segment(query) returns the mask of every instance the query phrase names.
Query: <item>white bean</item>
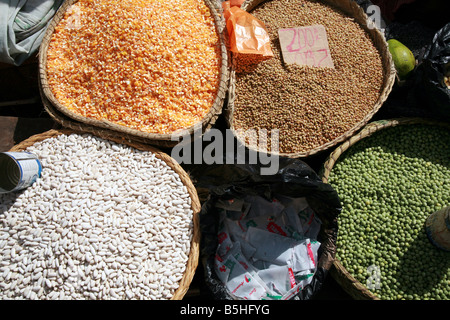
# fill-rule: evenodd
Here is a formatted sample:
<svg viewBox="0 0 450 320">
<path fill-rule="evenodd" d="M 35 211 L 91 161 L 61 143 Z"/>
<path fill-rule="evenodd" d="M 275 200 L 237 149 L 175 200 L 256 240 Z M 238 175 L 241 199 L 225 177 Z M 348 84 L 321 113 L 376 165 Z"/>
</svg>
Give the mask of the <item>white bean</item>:
<svg viewBox="0 0 450 320">
<path fill-rule="evenodd" d="M 2 288 L 0 298 L 57 299 L 169 299 L 175 291 L 185 269 L 192 236 L 192 224 L 185 224 L 192 219 L 191 199 L 179 176 L 152 153 L 138 150 L 88 135 L 71 134 L 50 138 L 35 144 L 26 150 L 38 155 L 43 165 L 41 178 L 20 194 L 0 194 L 0 225 L 4 226 L 0 231 L 0 284 Z"/>
</svg>

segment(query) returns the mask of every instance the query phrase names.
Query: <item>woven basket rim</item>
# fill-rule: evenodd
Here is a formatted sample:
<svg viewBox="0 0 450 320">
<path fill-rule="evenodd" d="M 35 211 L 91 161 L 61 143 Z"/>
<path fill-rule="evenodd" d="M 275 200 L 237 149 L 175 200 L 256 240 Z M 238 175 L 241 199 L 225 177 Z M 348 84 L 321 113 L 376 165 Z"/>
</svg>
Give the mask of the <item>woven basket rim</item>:
<svg viewBox="0 0 450 320">
<path fill-rule="evenodd" d="M 195 274 L 199 261 L 199 248 L 200 238 L 199 215 L 201 206 L 195 186 L 186 172 L 172 157 L 158 149 L 149 145 L 136 142 L 126 141 L 115 138 L 108 139 L 117 143 L 124 144 L 142 151 L 150 151 L 158 158 L 163 161 L 179 175 L 181 181 L 186 187 L 191 199 L 191 208 L 193 212 L 193 231 L 191 243 L 191 247 L 188 258 L 186 269 L 179 283 L 179 287 L 175 291 L 170 300 L 181 300 L 187 292 Z M 44 140 L 64 134 L 70 135 L 71 134 L 90 134 L 83 131 L 79 131 L 71 129 L 64 128 L 62 129 L 52 129 L 42 133 L 34 135 L 15 145 L 9 151 L 13 152 L 22 151 L 36 143 Z"/>
<path fill-rule="evenodd" d="M 393 118 L 391 119 L 374 121 L 368 124 L 357 134 L 353 136 L 335 149 L 328 157 L 324 163 L 320 175 L 324 183 L 328 183 L 329 174 L 340 156 L 352 146 L 363 139 L 368 137 L 377 132 L 384 129 L 404 125 L 415 125 L 419 124 L 444 126 L 450 129 L 450 123 L 442 122 L 433 119 L 415 118 Z M 338 258 L 336 258 L 333 263 L 333 268 L 331 268 L 331 274 L 336 281 L 349 295 L 358 300 L 381 300 L 358 281 L 342 264 Z"/>
<path fill-rule="evenodd" d="M 323 2 L 337 9 L 342 10 L 344 14 L 351 15 L 360 26 L 364 29 L 376 46 L 382 58 L 383 70 L 383 75 L 384 79 L 380 94 L 371 111 L 366 114 L 364 118 L 344 133 L 334 139 L 312 149 L 300 152 L 288 153 L 270 152 L 251 145 L 241 139 L 236 133 L 233 122 L 236 69 L 236 60 L 234 55 L 231 56 L 230 67 L 231 69 L 229 79 L 229 98 L 228 105 L 225 111 L 228 125 L 238 141 L 251 150 L 291 158 L 305 158 L 317 154 L 330 148 L 344 141 L 353 135 L 365 125 L 369 122 L 372 117 L 376 114 L 387 99 L 392 89 L 396 79 L 396 72 L 392 57 L 388 49 L 388 45 L 384 36 L 378 28 L 369 29 L 366 25 L 373 25 L 371 20 L 360 6 L 356 2 L 349 0 L 324 0 Z M 245 0 L 241 8 L 249 12 L 262 3 L 277 0 Z"/>
<path fill-rule="evenodd" d="M 47 51 L 53 34 L 56 27 L 68 9 L 79 0 L 67 0 L 60 6 L 47 28 L 41 43 L 38 54 L 39 70 L 39 85 L 41 93 L 41 97 L 50 109 L 58 110 L 59 116 L 55 120 L 61 122 L 64 118 L 75 123 L 84 123 L 77 128 L 93 132 L 96 128 L 114 131 L 120 134 L 126 134 L 131 137 L 136 137 L 141 140 L 143 139 L 158 144 L 158 141 L 172 141 L 173 136 L 181 132 L 192 134 L 200 123 L 204 131 L 213 125 L 222 111 L 228 89 L 229 77 L 228 54 L 226 46 L 226 41 L 224 33 L 224 23 L 223 18 L 217 11 L 217 7 L 212 4 L 211 0 L 203 0 L 210 10 L 215 21 L 216 31 L 219 38 L 221 49 L 221 58 L 220 79 L 215 99 L 207 114 L 201 120 L 189 127 L 177 131 L 170 134 L 164 134 L 150 133 L 120 125 L 107 120 L 98 120 L 82 116 L 70 110 L 60 103 L 53 94 L 47 80 Z M 170 145 L 177 144 L 174 140 Z"/>
<path fill-rule="evenodd" d="M 116 139 L 122 141 L 133 141 L 135 142 L 149 144 L 163 148 L 166 147 L 172 147 L 179 142 L 177 141 L 173 140 L 158 140 L 160 141 L 149 140 L 145 138 L 125 133 L 118 132 L 114 130 L 107 129 L 94 126 L 87 124 L 83 122 L 77 121 L 66 116 L 57 110 L 45 97 L 42 92 L 42 89 L 39 85 L 39 89 L 41 96 L 41 100 L 43 104 L 45 111 L 49 114 L 51 118 L 55 121 L 63 128 L 74 130 L 80 132 L 89 133 L 105 139 Z"/>
</svg>

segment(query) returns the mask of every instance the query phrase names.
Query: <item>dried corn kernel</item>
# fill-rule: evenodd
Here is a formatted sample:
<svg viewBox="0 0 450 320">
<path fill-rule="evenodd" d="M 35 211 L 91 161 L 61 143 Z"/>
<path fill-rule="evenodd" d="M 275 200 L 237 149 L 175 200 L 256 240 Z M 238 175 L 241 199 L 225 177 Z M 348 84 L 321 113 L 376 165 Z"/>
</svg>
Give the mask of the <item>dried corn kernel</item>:
<svg viewBox="0 0 450 320">
<path fill-rule="evenodd" d="M 47 75 L 49 85 L 56 99 L 69 110 L 88 118 L 108 121 L 144 132 L 167 134 L 189 127 L 202 119 L 213 105 L 219 87 L 221 63 L 220 40 L 210 10 L 202 0 L 165 1 L 157 0 L 81 0 L 72 5 L 55 29 L 50 42 L 47 54 Z"/>
</svg>

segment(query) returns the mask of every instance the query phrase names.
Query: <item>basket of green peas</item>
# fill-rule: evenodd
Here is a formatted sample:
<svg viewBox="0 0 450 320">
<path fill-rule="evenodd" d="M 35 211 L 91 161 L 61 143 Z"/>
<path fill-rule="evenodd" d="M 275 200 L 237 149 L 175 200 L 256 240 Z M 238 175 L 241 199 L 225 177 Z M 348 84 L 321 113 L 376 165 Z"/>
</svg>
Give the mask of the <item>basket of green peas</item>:
<svg viewBox="0 0 450 320">
<path fill-rule="evenodd" d="M 415 118 L 403 118 L 372 122 L 351 138 L 334 150 L 324 164 L 321 178 L 336 189 L 341 201 L 342 209 L 338 219 L 339 230 L 337 240 L 336 258 L 331 273 L 333 277 L 354 299 L 389 300 L 450 300 L 450 252 L 440 249 L 432 244 L 427 237 L 424 226 L 427 219 L 433 212 L 450 205 L 450 124 Z"/>
</svg>

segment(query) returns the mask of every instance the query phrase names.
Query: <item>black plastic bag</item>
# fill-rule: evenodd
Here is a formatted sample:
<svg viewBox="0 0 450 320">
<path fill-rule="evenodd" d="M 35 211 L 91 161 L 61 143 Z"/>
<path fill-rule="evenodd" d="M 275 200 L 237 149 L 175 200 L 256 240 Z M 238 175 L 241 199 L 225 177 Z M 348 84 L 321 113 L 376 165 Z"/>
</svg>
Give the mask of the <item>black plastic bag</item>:
<svg viewBox="0 0 450 320">
<path fill-rule="evenodd" d="M 434 37 L 431 45 L 425 54 L 424 58 L 414 71 L 413 77 L 412 86 L 409 92 L 408 99 L 411 103 L 416 103 L 429 110 L 435 117 L 444 119 L 450 121 L 450 89 L 444 82 L 446 64 L 450 63 L 450 22 L 436 33 Z"/>
<path fill-rule="evenodd" d="M 450 23 L 435 33 L 432 42 L 425 46 L 423 56 L 418 58 L 418 64 L 404 83 L 394 89 L 384 107 L 389 113 L 387 117 L 405 116 L 408 117 L 423 117 L 437 119 L 441 121 L 450 121 L 450 88 L 443 82 L 450 62 Z"/>
<path fill-rule="evenodd" d="M 201 240 L 200 249 L 201 262 L 203 266 L 206 285 L 215 299 L 222 300 L 232 300 L 233 298 L 228 294 L 224 285 L 218 278 L 214 269 L 214 261 L 218 243 L 217 236 L 219 216 L 215 210 L 215 202 L 219 199 L 239 198 L 248 195 L 257 195 L 271 200 L 271 195 L 275 193 L 290 197 L 306 197 L 309 204 L 322 221 L 322 225 L 318 238 L 321 244 L 318 254 L 319 259 L 314 277 L 311 283 L 298 293 L 293 299 L 300 300 L 307 300 L 312 298 L 321 288 L 335 257 L 337 233 L 337 218 L 341 210 L 341 203 L 336 191 L 329 184 L 323 183 L 317 174 L 303 161 L 296 159 L 280 158 L 278 172 L 273 175 L 260 175 L 260 165 L 213 165 L 201 169 L 202 173 L 201 177 L 197 182 L 197 188 L 207 188 L 209 192 L 209 198 L 204 202 L 200 215 Z"/>
</svg>

